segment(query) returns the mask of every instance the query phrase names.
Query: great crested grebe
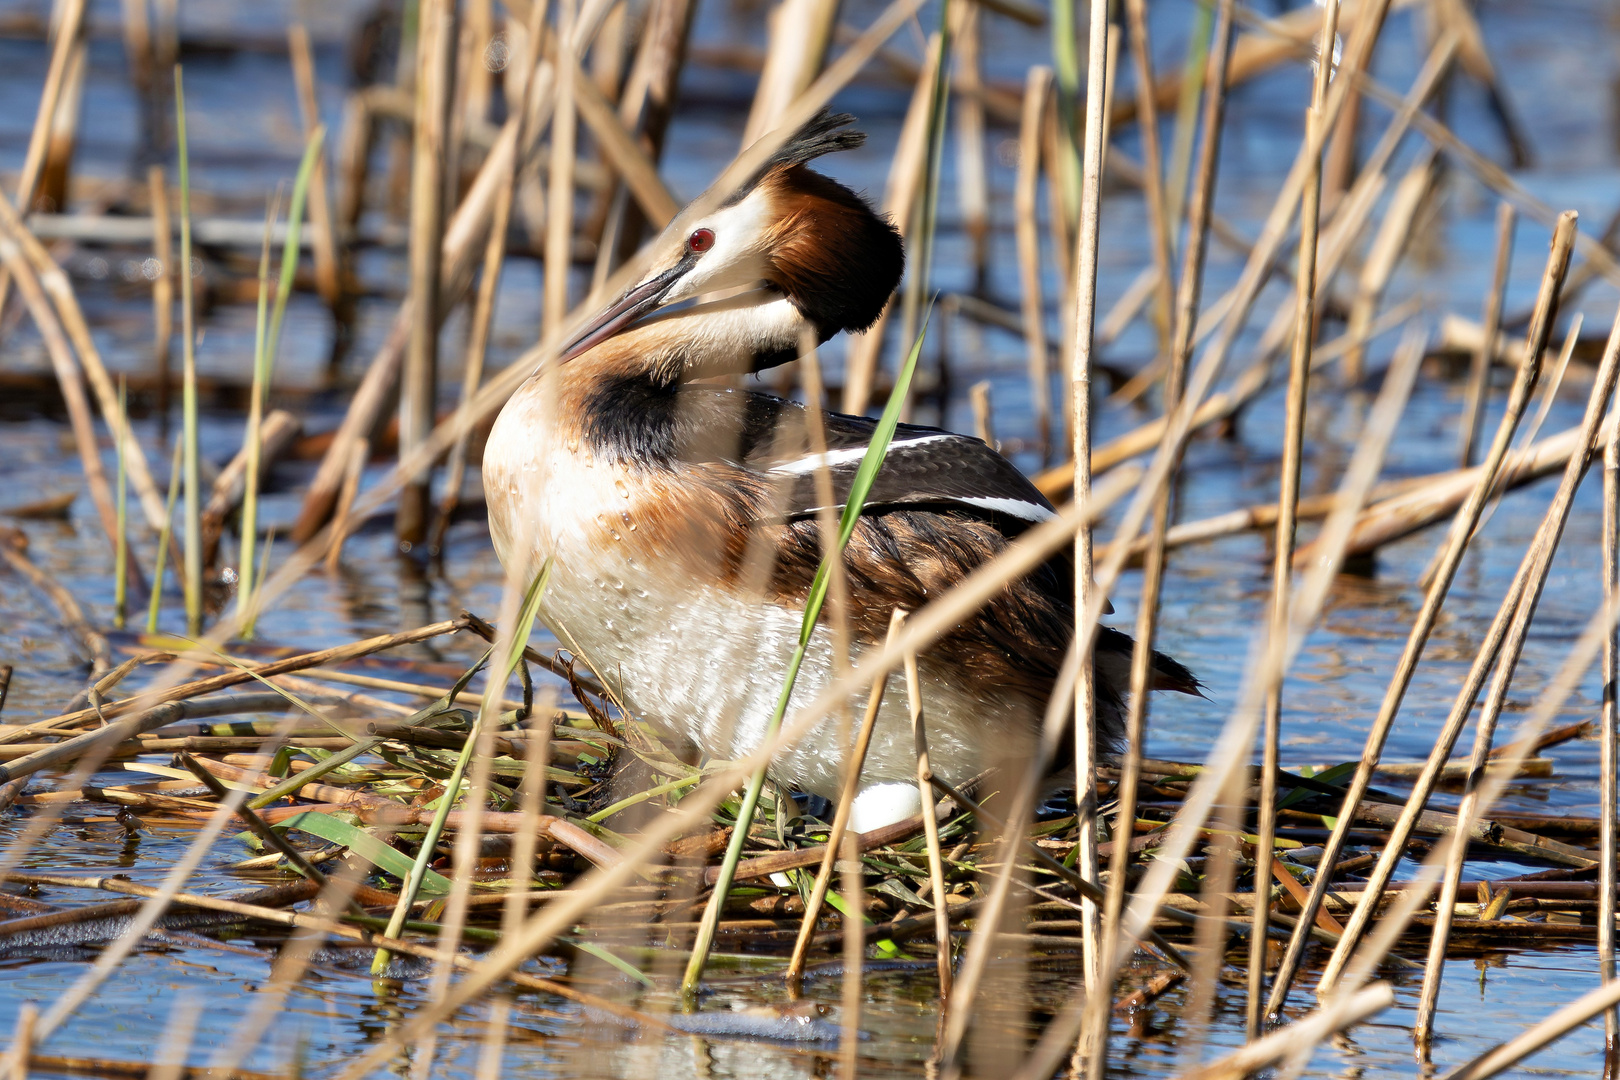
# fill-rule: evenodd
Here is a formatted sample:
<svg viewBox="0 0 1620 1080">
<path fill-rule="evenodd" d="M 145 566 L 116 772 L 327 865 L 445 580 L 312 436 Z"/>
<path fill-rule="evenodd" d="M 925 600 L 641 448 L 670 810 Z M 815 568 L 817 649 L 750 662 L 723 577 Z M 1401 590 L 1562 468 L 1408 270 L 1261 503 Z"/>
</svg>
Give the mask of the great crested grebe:
<svg viewBox="0 0 1620 1080">
<path fill-rule="evenodd" d="M 691 227 L 678 256 L 627 291 L 509 399 L 491 432 L 482 463 L 492 540 L 504 565 L 554 563 L 539 617 L 610 685 L 630 710 L 677 741 L 717 759 L 737 758 L 759 745 L 799 636 L 805 598 L 821 557 L 815 475 L 824 460 L 808 451 L 805 409 L 793 402 L 693 380 L 760 370 L 796 358 L 806 328 L 820 341 L 872 325 L 901 277 L 904 255 L 899 233 L 850 189 L 805 167 L 815 157 L 863 144 L 849 116 L 821 116 L 805 127 L 735 197 Z M 849 619 L 857 651 L 882 640 L 892 609 L 917 610 L 1004 549 L 1019 532 L 1053 515 L 1053 507 L 1015 467 L 980 440 L 932 428 L 900 426 L 844 556 L 851 596 Z M 1073 627 L 1072 561 L 1056 558 L 991 601 L 919 658 L 931 764 L 941 778 L 956 783 L 1029 751 Z M 918 812 L 916 764 L 903 680 L 894 679 L 883 698 L 851 825 L 864 832 Z M 776 758 L 770 772 L 779 783 L 836 799 L 842 758 L 830 720 Z M 1095 647 L 1099 732 L 1109 751 L 1121 738 L 1131 638 L 1104 627 Z M 828 415 L 826 459 L 837 500 L 844 499 L 876 424 L 863 417 Z M 811 642 L 794 693 L 807 701 L 831 681 L 833 637 L 824 617 Z M 1155 687 L 1197 693 L 1198 681 L 1178 662 L 1155 653 Z"/>
</svg>

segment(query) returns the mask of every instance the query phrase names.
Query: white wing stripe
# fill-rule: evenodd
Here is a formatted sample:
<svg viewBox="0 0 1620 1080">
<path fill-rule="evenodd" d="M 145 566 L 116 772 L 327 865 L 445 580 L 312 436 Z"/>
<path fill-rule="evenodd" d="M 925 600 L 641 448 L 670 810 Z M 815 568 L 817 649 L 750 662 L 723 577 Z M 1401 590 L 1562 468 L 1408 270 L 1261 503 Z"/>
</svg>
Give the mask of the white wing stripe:
<svg viewBox="0 0 1620 1080">
<path fill-rule="evenodd" d="M 949 500 L 1037 523 L 1054 519 L 1057 515 L 1050 509 L 1022 499 L 986 497 L 951 496 Z"/>
<path fill-rule="evenodd" d="M 769 472 L 796 475 L 807 473 L 823 466 L 834 467 L 844 464 L 859 461 L 866 455 L 867 447 L 861 446 L 829 451 L 824 454 L 813 454 L 772 467 Z M 934 442 L 959 438 L 950 434 L 939 434 L 920 437 L 891 443 L 889 453 L 904 448 L 911 448 Z"/>
</svg>

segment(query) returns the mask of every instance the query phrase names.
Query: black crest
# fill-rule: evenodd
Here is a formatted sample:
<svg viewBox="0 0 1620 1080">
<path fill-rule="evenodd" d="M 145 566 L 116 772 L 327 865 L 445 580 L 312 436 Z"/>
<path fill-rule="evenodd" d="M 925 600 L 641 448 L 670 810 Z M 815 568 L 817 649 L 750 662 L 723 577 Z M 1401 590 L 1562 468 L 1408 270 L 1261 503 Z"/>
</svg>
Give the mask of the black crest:
<svg viewBox="0 0 1620 1080">
<path fill-rule="evenodd" d="M 727 202 L 726 206 L 741 201 L 759 182 L 764 176 L 777 169 L 801 165 L 827 154 L 855 149 L 863 145 L 867 134 L 858 130 L 845 130 L 857 120 L 853 115 L 846 113 L 833 113 L 823 110 L 809 121 L 762 165 L 750 179 Z"/>
</svg>

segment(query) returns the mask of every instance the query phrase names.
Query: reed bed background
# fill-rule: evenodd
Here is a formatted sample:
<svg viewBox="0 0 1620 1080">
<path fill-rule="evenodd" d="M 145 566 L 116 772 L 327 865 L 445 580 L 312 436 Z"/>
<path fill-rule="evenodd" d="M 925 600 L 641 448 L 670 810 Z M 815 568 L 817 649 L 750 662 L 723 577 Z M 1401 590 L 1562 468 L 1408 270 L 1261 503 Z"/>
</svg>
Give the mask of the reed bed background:
<svg viewBox="0 0 1620 1080">
<path fill-rule="evenodd" d="M 6 996 L 8 1075 L 712 1075 L 1289 1075 L 1352 1066 L 1368 1024 L 1410 1043 L 1412 1070 L 1483 1079 L 1537 1060 L 1617 1063 L 1615 712 L 1620 576 L 1620 331 L 1614 225 L 1579 217 L 1534 170 L 1541 113 L 1463 0 L 1337 0 L 1285 10 L 1234 3 L 793 0 L 702 13 L 692 0 L 424 0 L 339 11 L 188 12 L 169 0 L 0 12 L 0 28 L 44 65 L 25 149 L 0 198 L 0 326 L 16 411 L 60 441 L 79 491 L 15 488 L 0 499 L 7 618 L 32 627 L 0 674 L 0 786 L 0 949 L 20 987 Z M 1026 466 L 1060 511 L 955 590 L 896 620 L 817 697 L 785 687 L 771 738 L 745 761 L 685 764 L 616 699 L 613 679 L 535 624 L 550 566 L 491 570 L 477 465 L 487 427 L 506 396 L 697 214 L 722 200 L 801 124 L 829 105 L 877 114 L 861 175 L 907 239 L 908 275 L 877 327 L 763 376 L 814 406 L 969 428 Z M 803 805 L 765 778 L 770 753 L 820 724 L 864 730 L 840 705 L 903 681 L 925 737 L 915 657 L 1015 576 L 1069 547 L 1080 568 L 1075 642 L 1032 760 L 957 788 L 917 770 L 930 813 L 871 834 L 847 830 L 848 804 Z M 1359 758 L 1301 762 L 1320 719 L 1299 707 L 1298 667 L 1355 606 L 1376 610 L 1379 646 L 1350 689 Z M 1465 957 L 1567 954 L 1585 976 L 1482 1026 L 1440 1004 Z M 1147 648 L 1186 645 L 1181 619 L 1230 619 L 1238 580 L 1261 598 L 1196 705 L 1149 698 Z M 1137 637 L 1126 753 L 1096 756 L 1088 653 L 1109 598 Z M 187 992 L 157 993 L 164 1025 L 127 1037 L 85 1019 L 118 1014 L 149 957 L 219 965 L 255 991 L 226 1007 Z M 1495 219 L 1492 253 L 1454 294 L 1415 286 L 1443 258 L 1444 216 L 1470 200 Z M 1209 509 L 1210 449 L 1256 425 L 1268 432 L 1253 504 Z M 1596 748 L 1594 814 L 1522 809 L 1577 743 Z M 860 480 L 842 519 L 823 522 L 828 562 L 804 623 L 843 624 L 838 549 L 861 511 Z M 332 581 L 361 599 L 384 568 L 403 582 L 388 614 L 344 621 L 309 595 Z M 214 101 L 220 54 L 253 56 L 284 102 Z M 98 96 L 119 85 L 134 161 L 97 171 Z M 366 1020 L 336 1039 L 303 1014 L 319 995 Z M 274 166 L 241 164 L 267 115 L 286 117 Z M 1078 783 L 1056 796 L 1041 781 L 1072 738 Z M 1602 1054 L 1560 1058 L 1559 1040 L 1601 1022 Z M 1194 716 L 1196 761 L 1155 756 Z M 1421 440 L 1444 441 L 1444 467 L 1414 469 Z M 1016 343 L 999 369 L 981 356 L 996 333 Z M 721 14 L 747 31 L 705 37 Z M 1244 153 L 1277 165 L 1257 184 Z M 1559 618 L 1534 620 L 1550 588 Z"/>
</svg>

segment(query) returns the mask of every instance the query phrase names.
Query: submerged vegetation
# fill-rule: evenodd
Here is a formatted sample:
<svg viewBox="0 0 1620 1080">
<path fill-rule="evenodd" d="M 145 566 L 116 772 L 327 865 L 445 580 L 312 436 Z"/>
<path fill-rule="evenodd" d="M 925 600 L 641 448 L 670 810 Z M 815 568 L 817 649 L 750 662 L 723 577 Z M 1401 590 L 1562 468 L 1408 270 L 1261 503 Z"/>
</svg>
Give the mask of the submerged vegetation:
<svg viewBox="0 0 1620 1080">
<path fill-rule="evenodd" d="M 46 357 L 91 508 L 73 526 L 106 541 L 92 604 L 58 577 L 29 527 L 0 524 L 0 559 L 72 639 L 75 694 L 0 715 L 0 949 L 12 971 L 71 961 L 64 992 L 17 1008 L 1 1068 L 40 1075 L 501 1075 L 511 1045 L 556 1038 L 560 1075 L 665 1072 L 667 1048 L 768 1041 L 795 1075 L 1098 1076 L 1131 1069 L 1121 1043 L 1170 1031 L 1172 1070 L 1201 1078 L 1301 1072 L 1320 1049 L 1386 1012 L 1402 979 L 1422 985 L 1406 1028 L 1423 1069 L 1448 1035 L 1437 1001 L 1448 958 L 1591 943 L 1596 986 L 1490 1033 L 1494 1048 L 1444 1075 L 1483 1080 L 1602 1016 L 1610 1069 L 1620 1051 L 1615 949 L 1616 703 L 1571 721 L 1573 695 L 1617 681 L 1620 604 L 1620 327 L 1583 339 L 1576 301 L 1592 284 L 1620 285 L 1613 239 L 1538 197 L 1447 124 L 1456 86 L 1482 91 L 1514 170 L 1530 150 L 1470 4 L 1424 0 L 1421 22 L 1388 0 L 1332 0 L 1276 14 L 1245 4 L 993 0 L 783 1 L 759 13 L 764 51 L 702 51 L 693 0 L 403 0 L 354 20 L 341 125 L 325 126 L 311 32 L 289 12 L 285 46 L 303 156 L 261 194 L 264 224 L 226 217 L 198 180 L 207 142 L 187 54 L 236 45 L 187 40 L 173 0 L 124 3 L 117 26 L 140 135 L 141 176 L 92 204 L 75 161 L 89 52 L 108 44 L 83 0 L 57 0 L 48 25 L 15 20 L 48 60 L 26 157 L 0 203 L 1 333 Z M 295 645 L 275 613 L 313 574 L 365 562 L 354 540 L 382 529 L 409 564 L 453 578 L 452 524 L 484 514 L 476 466 L 490 422 L 508 396 L 813 118 L 861 85 L 908 94 L 880 203 L 907 242 L 908 276 L 872 329 L 763 376 L 809 404 L 811 447 L 825 451 L 824 412 L 887 407 L 841 511 L 824 510 L 822 554 L 790 672 L 819 624 L 850 638 L 844 550 L 900 421 L 952 408 L 951 335 L 986 326 L 1021 338 L 1028 381 L 999 413 L 986 383 L 970 392 L 978 436 L 1015 457 L 1057 509 L 977 571 L 839 659 L 833 684 L 812 695 L 787 680 L 761 746 L 740 761 L 697 760 L 620 701 L 618 679 L 536 623 L 554 565 L 512 568 L 490 608 L 338 644 L 321 624 Z M 931 774 L 916 658 L 1013 581 L 1070 550 L 1077 568 L 1075 637 L 1031 759 L 954 785 Z M 1199 762 L 1150 757 L 1147 710 L 1173 552 L 1241 533 L 1267 535 L 1270 592 L 1242 675 L 1211 690 L 1226 721 Z M 1379 688 L 1359 760 L 1286 767 L 1287 677 L 1346 575 L 1420 532 L 1434 547 Z M 150 1060 L 72 1022 L 149 950 L 246 957 L 257 989 L 219 1045 L 197 1036 L 207 1004 L 181 995 Z M 1384 757 L 1464 566 L 1509 491 L 1558 476 L 1494 616 L 1446 634 L 1449 716 L 1423 727 L 1424 762 Z M 1501 204 L 1482 324 L 1397 287 L 1455 173 Z M 1512 697 L 1534 618 L 1588 471 L 1602 481 L 1600 574 L 1554 677 Z M 1190 521 L 1182 511 L 1198 437 L 1236 426 L 1269 395 L 1281 396 L 1282 431 L 1274 500 Z M 1218 208 L 1225 137 L 1257 103 L 1244 84 L 1296 68 L 1286 175 L 1251 237 Z M 890 684 L 909 688 L 923 814 L 865 834 L 849 830 L 850 804 L 879 701 Z M 668 145 L 685 73 L 698 66 L 746 70 L 742 149 L 728 162 L 681 157 Z M 152 355 L 127 366 L 102 359 L 113 322 L 66 271 L 79 248 L 128 256 Z M 1099 757 L 1090 655 L 1111 596 L 1135 615 L 1125 751 Z M 1502 805 L 1510 786 L 1550 775 L 1549 747 L 1598 739 L 1600 815 L 1530 814 Z M 302 992 L 325 976 L 376 997 L 366 1041 L 325 1054 L 281 1026 Z M 1457 467 L 1422 475 L 1385 468 L 1422 383 L 1454 381 Z M 841 801 L 805 798 L 768 780 L 772 754 L 826 724 L 849 746 Z M 182 833 L 155 885 L 75 847 L 64 825 Z M 319 395 L 277 395 L 295 305 L 308 299 L 334 329 Z M 539 266 L 526 349 L 500 366 L 495 328 L 502 278 L 523 260 Z M 1135 279 L 1109 309 L 1097 281 L 1112 218 L 1146 223 Z M 864 988 L 901 977 L 932 1035 L 896 1050 Z M 1518 218 L 1551 234 L 1526 313 L 1506 306 Z M 228 462 L 210 467 L 204 382 L 238 387 Z M 1409 86 L 1392 91 L 1374 60 L 1410 24 L 1420 60 Z M 253 304 L 249 348 L 219 361 L 203 331 Z M 12 491 L 0 509 L 19 520 L 68 516 L 72 503 Z M 1309 465 L 1326 417 L 1354 430 L 1331 465 Z M 987 58 L 1002 21 L 1050 55 Z M 1584 389 L 1580 423 L 1544 434 L 1557 394 Z M 995 205 L 988 171 L 998 156 L 1016 173 L 1010 213 Z M 1217 242 L 1241 259 L 1224 289 L 1206 266 Z M 1105 351 L 1134 332 L 1149 346 L 1126 371 Z M 670 159 L 709 185 L 683 210 Z M 175 304 L 179 303 L 179 424 L 170 432 Z M 1169 69 L 1152 36 L 1172 26 L 1186 56 Z M 439 1045 L 455 1031 L 478 1044 L 476 1065 Z M 1221 1002 L 1243 1002 L 1241 1031 L 1221 1037 Z M 196 879 L 228 855 L 235 888 Z M 1019 291 L 1011 303 L 987 284 L 998 269 Z"/>
</svg>

